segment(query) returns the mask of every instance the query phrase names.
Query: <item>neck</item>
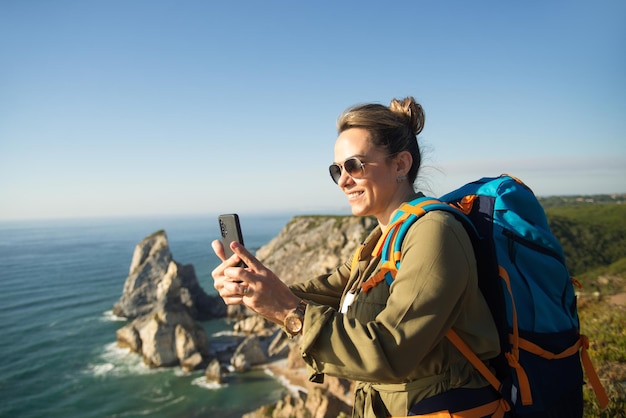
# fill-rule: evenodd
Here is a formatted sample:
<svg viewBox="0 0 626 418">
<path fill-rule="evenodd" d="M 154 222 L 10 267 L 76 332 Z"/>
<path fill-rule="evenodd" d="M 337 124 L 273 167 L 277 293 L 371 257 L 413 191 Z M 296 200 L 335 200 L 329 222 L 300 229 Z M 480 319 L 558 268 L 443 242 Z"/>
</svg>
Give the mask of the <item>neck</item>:
<svg viewBox="0 0 626 418">
<path fill-rule="evenodd" d="M 399 208 L 402 204 L 411 200 L 416 196 L 417 192 L 416 193 L 411 186 L 410 190 L 403 190 L 403 192 L 398 194 L 398 197 L 389 205 L 389 209 L 386 213 L 379 216 L 377 218 L 379 225 L 383 230 L 388 226 L 391 220 Z"/>
</svg>

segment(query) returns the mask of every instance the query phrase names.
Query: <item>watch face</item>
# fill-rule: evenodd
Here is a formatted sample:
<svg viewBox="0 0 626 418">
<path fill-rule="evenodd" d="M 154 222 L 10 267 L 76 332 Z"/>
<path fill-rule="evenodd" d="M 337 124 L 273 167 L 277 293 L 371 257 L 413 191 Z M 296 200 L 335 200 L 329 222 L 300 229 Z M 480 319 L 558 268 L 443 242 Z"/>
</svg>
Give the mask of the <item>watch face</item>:
<svg viewBox="0 0 626 418">
<path fill-rule="evenodd" d="M 292 316 L 287 318 L 285 326 L 290 333 L 295 334 L 299 333 L 302 329 L 302 320 L 300 317 L 296 316 Z"/>
</svg>

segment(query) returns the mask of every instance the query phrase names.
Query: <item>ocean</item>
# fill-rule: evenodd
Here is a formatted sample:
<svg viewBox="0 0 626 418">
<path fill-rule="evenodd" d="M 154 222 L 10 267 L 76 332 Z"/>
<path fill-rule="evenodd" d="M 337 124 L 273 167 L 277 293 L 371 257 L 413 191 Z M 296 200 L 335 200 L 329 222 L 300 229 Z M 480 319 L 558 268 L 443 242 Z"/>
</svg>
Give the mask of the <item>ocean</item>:
<svg viewBox="0 0 626 418">
<path fill-rule="evenodd" d="M 184 373 L 179 369 L 148 369 L 138 355 L 117 347 L 115 332 L 127 322 L 112 315 L 113 304 L 120 298 L 135 247 L 143 238 L 160 229 L 166 230 L 174 261 L 185 264 L 193 264 L 200 283 L 207 293 L 214 294 L 210 272 L 218 263 L 209 243 L 219 236 L 216 216 L 128 218 L 1 222 L 0 231 L 0 417 L 236 417 L 279 399 L 286 393 L 286 388 L 277 380 L 262 370 L 228 374 L 224 385 L 207 385 L 202 371 Z M 240 215 L 246 246 L 254 251 L 270 240 L 286 225 L 292 215 Z M 210 338 L 232 328 L 224 319 L 202 322 Z"/>
</svg>

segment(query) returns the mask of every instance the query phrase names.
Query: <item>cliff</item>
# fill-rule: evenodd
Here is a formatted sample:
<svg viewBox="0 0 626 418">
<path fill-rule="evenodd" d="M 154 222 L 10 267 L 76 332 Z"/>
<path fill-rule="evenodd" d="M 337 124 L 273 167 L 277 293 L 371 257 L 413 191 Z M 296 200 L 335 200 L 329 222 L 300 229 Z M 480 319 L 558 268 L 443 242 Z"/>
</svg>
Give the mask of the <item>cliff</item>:
<svg viewBox="0 0 626 418">
<path fill-rule="evenodd" d="M 369 217 L 339 216 L 295 216 L 276 237 L 257 251 L 256 256 L 261 261 L 286 283 L 290 284 L 307 280 L 316 276 L 332 272 L 338 265 L 351 259 L 355 250 L 369 233 L 376 225 L 376 219 Z"/>
<path fill-rule="evenodd" d="M 294 283 L 304 281 L 319 275 L 330 273 L 340 264 L 351 260 L 355 250 L 377 224 L 375 219 L 349 216 L 297 216 L 292 219 L 275 238 L 256 252 L 257 258 L 273 271 L 286 283 Z M 298 338 L 288 341 L 288 358 L 283 361 L 272 361 L 266 365 L 272 373 L 288 381 L 293 386 L 299 388 L 297 393 L 290 393 L 275 405 L 268 405 L 245 415 L 246 418 L 268 417 L 279 418 L 329 417 L 348 416 L 351 411 L 353 387 L 351 382 L 329 376 L 325 377 L 324 385 L 309 382 L 305 364 L 301 357 L 298 347 Z"/>
</svg>

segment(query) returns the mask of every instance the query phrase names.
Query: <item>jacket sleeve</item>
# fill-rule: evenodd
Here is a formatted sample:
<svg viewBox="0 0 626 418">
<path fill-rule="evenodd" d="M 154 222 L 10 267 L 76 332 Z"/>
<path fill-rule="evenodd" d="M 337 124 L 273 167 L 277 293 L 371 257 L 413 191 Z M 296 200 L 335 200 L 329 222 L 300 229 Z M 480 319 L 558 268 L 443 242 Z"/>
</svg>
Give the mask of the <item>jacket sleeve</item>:
<svg viewBox="0 0 626 418">
<path fill-rule="evenodd" d="M 416 370 L 410 365 L 419 364 L 433 358 L 446 358 L 441 352 L 440 343 L 445 334 L 467 307 L 466 300 L 476 296 L 477 288 L 476 269 L 471 244 L 463 226 L 450 215 L 439 212 L 431 212 L 418 220 L 409 230 L 402 246 L 401 266 L 391 287 L 385 304 L 373 320 L 366 321 L 340 314 L 333 308 L 325 306 L 310 306 L 306 311 L 301 347 L 302 357 L 314 371 L 356 380 L 383 383 L 393 383 L 407 381 Z M 437 362 L 433 362 L 431 373 L 439 373 Z M 387 286 L 384 282 L 378 286 Z M 365 296 L 361 293 L 357 299 Z"/>
</svg>

